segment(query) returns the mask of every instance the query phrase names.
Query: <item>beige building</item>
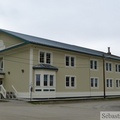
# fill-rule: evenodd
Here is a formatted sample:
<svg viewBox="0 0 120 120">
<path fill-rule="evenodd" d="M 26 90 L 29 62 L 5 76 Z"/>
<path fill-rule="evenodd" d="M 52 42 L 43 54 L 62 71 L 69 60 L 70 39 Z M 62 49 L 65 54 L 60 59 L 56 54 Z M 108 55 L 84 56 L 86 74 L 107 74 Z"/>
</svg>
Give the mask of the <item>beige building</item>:
<svg viewBox="0 0 120 120">
<path fill-rule="evenodd" d="M 9 97 L 9 94 L 14 93 L 16 97 L 21 98 L 51 98 L 74 97 L 88 97 L 103 96 L 103 97 L 107 96 L 120 95 L 120 57 L 111 54 L 109 49 L 107 53 L 98 51 L 77 46 L 66 44 L 45 39 L 32 36 L 1 29 L 0 30 L 0 93 L 5 97 Z"/>
</svg>

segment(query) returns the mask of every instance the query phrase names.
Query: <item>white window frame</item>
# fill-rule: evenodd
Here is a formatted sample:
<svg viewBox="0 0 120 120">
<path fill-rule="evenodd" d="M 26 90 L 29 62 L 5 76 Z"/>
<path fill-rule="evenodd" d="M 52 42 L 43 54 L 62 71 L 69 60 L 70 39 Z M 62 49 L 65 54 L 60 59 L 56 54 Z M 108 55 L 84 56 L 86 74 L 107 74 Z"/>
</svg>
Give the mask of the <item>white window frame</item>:
<svg viewBox="0 0 120 120">
<path fill-rule="evenodd" d="M 54 71 L 44 70 L 46 71 L 42 70 L 35 70 L 34 83 L 35 90 L 34 88 L 35 92 L 51 92 L 51 90 L 55 90 L 53 92 L 57 91 L 56 90 L 56 72 Z M 53 79 L 53 86 L 50 86 L 50 80 L 49 78 L 48 85 L 49 86 L 44 86 L 44 75 L 50 75 L 48 76 L 53 75 L 54 76 Z M 40 77 L 41 82 L 40 80 L 40 86 L 36 86 L 36 74 L 40 74 L 41 78 Z M 48 90 L 49 91 L 44 91 L 44 90 Z M 40 89 L 42 91 L 39 91 Z M 36 91 L 37 89 L 38 91 Z"/>
<path fill-rule="evenodd" d="M 116 79 L 115 82 L 115 87 L 118 89 L 120 89 L 120 79 Z M 117 88 L 117 83 L 116 83 L 118 80 L 118 86 Z"/>
<path fill-rule="evenodd" d="M 107 78 L 106 81 L 106 88 L 109 89 L 113 89 L 114 85 L 114 83 L 112 78 Z M 110 82 L 112 79 L 112 87 L 110 86 Z M 108 87 L 107 84 L 107 79 L 108 81 Z"/>
<path fill-rule="evenodd" d="M 53 53 L 49 51 L 43 50 L 39 50 L 38 55 L 38 60 L 40 64 L 48 64 L 52 65 L 53 61 Z M 44 62 L 40 62 L 40 52 L 43 52 L 44 54 Z M 50 63 L 47 63 L 47 58 L 46 57 L 47 53 L 49 53 L 51 57 L 50 59 Z"/>
<path fill-rule="evenodd" d="M 107 72 L 112 72 L 113 68 L 113 66 L 112 62 L 105 62 L 105 69 Z M 108 64 L 108 71 L 107 69 L 107 65 L 106 64 Z M 110 63 L 111 65 L 111 71 L 110 68 Z"/>
<path fill-rule="evenodd" d="M 76 76 L 70 75 L 66 75 L 65 78 L 65 87 L 71 89 L 77 88 L 76 87 Z M 66 86 L 66 78 L 69 77 L 69 86 Z M 72 79 L 70 78 L 74 77 L 74 86 L 70 85 L 72 84 Z"/>
<path fill-rule="evenodd" d="M 94 59 L 90 59 L 90 69 L 93 70 L 98 70 L 98 60 Z M 91 60 L 93 62 L 92 67 L 91 69 Z M 95 66 L 95 61 L 96 63 L 96 69 Z"/>
<path fill-rule="evenodd" d="M 115 71 L 116 73 L 120 73 L 120 64 L 115 64 Z"/>
<path fill-rule="evenodd" d="M 67 54 L 65 56 L 65 66 L 67 67 L 71 67 L 72 68 L 76 67 L 76 56 L 71 55 Z M 66 65 L 66 57 L 69 57 L 69 65 Z M 71 58 L 74 58 L 74 66 L 70 65 L 72 64 Z"/>
<path fill-rule="evenodd" d="M 97 77 L 91 77 L 90 80 L 90 87 L 93 89 L 98 89 L 99 87 L 99 78 Z M 93 78 L 93 86 L 91 86 L 91 81 Z M 96 88 L 95 81 L 97 78 L 97 86 Z"/>
</svg>

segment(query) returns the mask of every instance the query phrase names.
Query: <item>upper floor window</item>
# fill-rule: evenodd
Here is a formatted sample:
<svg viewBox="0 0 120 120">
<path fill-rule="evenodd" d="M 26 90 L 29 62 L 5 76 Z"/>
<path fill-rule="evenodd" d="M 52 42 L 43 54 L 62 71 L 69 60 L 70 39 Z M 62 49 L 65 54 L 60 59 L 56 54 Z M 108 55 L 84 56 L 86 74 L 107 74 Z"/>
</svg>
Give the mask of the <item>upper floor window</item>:
<svg viewBox="0 0 120 120">
<path fill-rule="evenodd" d="M 116 72 L 120 72 L 120 64 L 116 64 L 115 66 L 115 70 Z"/>
<path fill-rule="evenodd" d="M 41 50 L 40 55 L 40 63 L 51 64 L 51 53 L 46 52 L 42 52 Z"/>
<path fill-rule="evenodd" d="M 90 60 L 90 68 L 96 70 L 98 67 L 98 62 L 95 60 Z"/>
<path fill-rule="evenodd" d="M 73 76 L 66 76 L 66 87 L 71 87 L 69 88 L 75 87 L 75 77 Z"/>
<path fill-rule="evenodd" d="M 75 57 L 70 56 L 66 56 L 66 66 L 73 67 L 75 66 Z"/>
<path fill-rule="evenodd" d="M 98 78 L 91 78 L 91 88 L 97 88 L 98 86 Z"/>
<path fill-rule="evenodd" d="M 106 71 L 112 71 L 112 63 L 108 63 L 107 61 L 106 66 Z"/>
</svg>

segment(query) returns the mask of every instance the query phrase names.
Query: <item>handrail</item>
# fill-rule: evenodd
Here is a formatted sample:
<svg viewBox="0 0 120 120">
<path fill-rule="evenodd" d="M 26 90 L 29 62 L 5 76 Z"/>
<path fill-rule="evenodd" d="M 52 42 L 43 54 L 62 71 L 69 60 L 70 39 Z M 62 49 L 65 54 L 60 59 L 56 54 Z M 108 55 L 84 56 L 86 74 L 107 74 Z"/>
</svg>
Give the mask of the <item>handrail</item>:
<svg viewBox="0 0 120 120">
<path fill-rule="evenodd" d="M 15 96 L 18 97 L 18 93 L 14 86 L 12 84 L 12 87 L 15 93 Z"/>
<path fill-rule="evenodd" d="M 2 97 L 6 98 L 6 91 L 4 87 L 2 86 L 4 85 L 0 85 L 0 93 L 4 96 Z"/>
</svg>

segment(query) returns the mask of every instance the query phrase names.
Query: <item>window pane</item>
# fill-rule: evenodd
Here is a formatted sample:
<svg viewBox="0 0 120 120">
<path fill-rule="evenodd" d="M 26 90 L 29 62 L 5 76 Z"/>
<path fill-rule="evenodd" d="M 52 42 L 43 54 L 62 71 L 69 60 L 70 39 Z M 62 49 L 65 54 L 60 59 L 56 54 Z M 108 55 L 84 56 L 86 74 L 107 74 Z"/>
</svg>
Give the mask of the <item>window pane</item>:
<svg viewBox="0 0 120 120">
<path fill-rule="evenodd" d="M 94 61 L 94 69 L 97 69 L 97 61 Z"/>
<path fill-rule="evenodd" d="M 118 80 L 116 80 L 116 87 L 118 87 Z"/>
<path fill-rule="evenodd" d="M 109 80 L 107 78 L 107 87 L 109 87 Z"/>
<path fill-rule="evenodd" d="M 74 87 L 75 85 L 75 78 L 73 77 L 71 77 L 71 87 Z"/>
<path fill-rule="evenodd" d="M 48 75 L 44 75 L 44 86 L 48 86 Z"/>
<path fill-rule="evenodd" d="M 112 80 L 110 80 L 110 87 L 112 87 Z"/>
<path fill-rule="evenodd" d="M 51 54 L 50 53 L 46 53 L 46 63 L 50 64 L 51 62 Z"/>
<path fill-rule="evenodd" d="M 99 79 L 95 78 L 95 87 L 98 87 L 98 80 Z"/>
<path fill-rule="evenodd" d="M 54 76 L 52 75 L 50 75 L 50 86 L 54 86 Z"/>
<path fill-rule="evenodd" d="M 95 79 L 91 78 L 91 87 L 94 87 L 94 83 L 93 85 L 94 80 Z"/>
<path fill-rule="evenodd" d="M 90 64 L 90 68 L 93 69 L 93 61 L 91 59 Z"/>
<path fill-rule="evenodd" d="M 66 66 L 69 66 L 69 56 L 66 56 Z"/>
<path fill-rule="evenodd" d="M 44 52 L 40 52 L 40 63 L 44 63 Z"/>
<path fill-rule="evenodd" d="M 119 68 L 118 72 L 120 72 L 120 65 L 118 65 Z"/>
<path fill-rule="evenodd" d="M 71 57 L 71 66 L 74 66 L 74 57 Z"/>
<path fill-rule="evenodd" d="M 118 87 L 120 87 L 120 81 L 119 79 Z"/>
<path fill-rule="evenodd" d="M 69 87 L 69 77 L 66 77 L 66 87 Z"/>
<path fill-rule="evenodd" d="M 112 71 L 112 66 L 110 62 L 109 65 L 109 71 Z"/>
<path fill-rule="evenodd" d="M 36 74 L 36 86 L 40 86 L 40 74 Z"/>
<path fill-rule="evenodd" d="M 108 63 L 106 63 L 106 71 L 108 71 Z"/>
</svg>

